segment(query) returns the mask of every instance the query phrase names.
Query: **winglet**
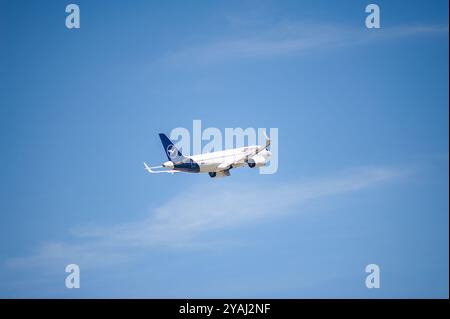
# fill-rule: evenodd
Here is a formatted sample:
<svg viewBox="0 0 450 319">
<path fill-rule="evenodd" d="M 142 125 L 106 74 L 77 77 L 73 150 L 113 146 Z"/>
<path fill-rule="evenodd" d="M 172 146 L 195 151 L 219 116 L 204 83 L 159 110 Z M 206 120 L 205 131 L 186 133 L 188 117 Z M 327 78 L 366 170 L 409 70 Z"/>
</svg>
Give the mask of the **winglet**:
<svg viewBox="0 0 450 319">
<path fill-rule="evenodd" d="M 265 128 L 263 129 L 262 130 L 264 135 L 266 139 L 266 144 L 268 140 L 269 144 L 270 143 L 270 139 L 267 135 Z"/>
<path fill-rule="evenodd" d="M 271 142 L 269 137 L 267 136 L 266 131 L 265 129 L 262 129 L 262 131 L 266 139 L 265 145 L 259 148 L 256 153 L 258 154 L 260 152 L 265 149 L 268 150 L 266 149 L 270 146 L 270 142 Z"/>
</svg>

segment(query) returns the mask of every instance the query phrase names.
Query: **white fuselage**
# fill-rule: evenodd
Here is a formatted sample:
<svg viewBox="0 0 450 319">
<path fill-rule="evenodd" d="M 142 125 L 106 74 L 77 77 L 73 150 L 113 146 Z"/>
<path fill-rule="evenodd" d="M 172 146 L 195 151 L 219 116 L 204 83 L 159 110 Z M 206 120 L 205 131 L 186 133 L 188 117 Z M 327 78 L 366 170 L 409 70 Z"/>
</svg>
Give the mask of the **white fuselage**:
<svg viewBox="0 0 450 319">
<path fill-rule="evenodd" d="M 251 168 L 260 168 L 266 165 L 270 161 L 271 153 L 268 149 L 270 145 L 270 139 L 263 130 L 266 140 L 264 146 L 255 145 L 196 155 L 190 156 L 183 155 L 168 137 L 163 133 L 158 134 L 165 151 L 168 161 L 164 162 L 161 166 L 151 167 L 144 162 L 144 169 L 150 173 L 154 174 L 163 173 L 167 173 L 172 174 L 181 172 L 190 173 L 208 173 L 211 178 L 230 176 L 230 169 L 240 167 L 247 165 Z"/>
<path fill-rule="evenodd" d="M 217 172 L 221 170 L 220 165 L 226 162 L 230 162 L 239 161 L 233 164 L 233 168 L 241 167 L 247 163 L 244 160 L 238 161 L 244 155 L 253 151 L 256 151 L 260 146 L 248 146 L 245 147 L 214 152 L 196 155 L 189 157 L 193 160 L 198 164 L 200 168 L 200 172 Z M 270 158 L 271 154 L 268 150 L 263 150 L 257 155 L 263 156 L 267 160 Z"/>
</svg>

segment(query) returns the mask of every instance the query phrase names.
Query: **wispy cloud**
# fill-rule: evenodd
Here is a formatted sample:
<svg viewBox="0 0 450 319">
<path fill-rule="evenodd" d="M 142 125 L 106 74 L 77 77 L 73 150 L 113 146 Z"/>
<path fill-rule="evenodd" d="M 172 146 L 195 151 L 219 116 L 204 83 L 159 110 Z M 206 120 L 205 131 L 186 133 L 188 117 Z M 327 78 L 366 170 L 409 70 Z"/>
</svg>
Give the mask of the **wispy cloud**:
<svg viewBox="0 0 450 319">
<path fill-rule="evenodd" d="M 289 213 L 293 207 L 297 207 L 308 202 L 341 194 L 348 194 L 377 184 L 394 180 L 406 174 L 396 169 L 373 167 L 344 171 L 330 177 L 314 179 L 298 183 L 275 185 L 224 185 L 219 182 L 207 186 L 207 197 L 205 187 L 200 187 L 189 192 L 176 195 L 169 201 L 152 211 L 146 219 L 118 226 L 81 228 L 73 231 L 75 238 L 74 243 L 52 242 L 41 245 L 32 256 L 10 259 L 5 265 L 12 267 L 56 263 L 64 261 L 95 265 L 99 265 L 111 262 L 116 263 L 133 254 L 134 248 L 147 249 L 166 247 L 175 248 L 201 244 L 200 235 L 211 233 L 220 229 L 229 229 L 250 223 L 260 222 L 272 218 L 279 218 L 284 213 Z"/>
<path fill-rule="evenodd" d="M 171 64 L 207 64 L 216 63 L 228 60 L 243 59 L 268 58 L 281 56 L 302 54 L 314 49 L 328 49 L 338 47 L 368 43 L 376 41 L 412 36 L 448 33 L 448 25 L 410 25 L 383 27 L 377 30 L 366 29 L 363 24 L 359 28 L 331 25 L 324 25 L 286 23 L 267 29 L 262 29 L 249 35 L 232 35 L 215 39 L 210 39 L 202 43 L 178 49 L 166 55 L 162 60 Z"/>
</svg>

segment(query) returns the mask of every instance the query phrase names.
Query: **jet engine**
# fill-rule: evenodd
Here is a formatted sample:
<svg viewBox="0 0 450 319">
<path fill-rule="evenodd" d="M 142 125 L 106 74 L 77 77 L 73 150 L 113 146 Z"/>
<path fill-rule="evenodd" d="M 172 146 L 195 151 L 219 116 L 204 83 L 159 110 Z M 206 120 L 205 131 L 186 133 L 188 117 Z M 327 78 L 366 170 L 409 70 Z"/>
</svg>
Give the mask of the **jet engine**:
<svg viewBox="0 0 450 319">
<path fill-rule="evenodd" d="M 266 160 L 263 156 L 259 155 L 256 155 L 249 159 L 247 163 L 250 168 L 258 168 L 266 165 Z"/>
</svg>

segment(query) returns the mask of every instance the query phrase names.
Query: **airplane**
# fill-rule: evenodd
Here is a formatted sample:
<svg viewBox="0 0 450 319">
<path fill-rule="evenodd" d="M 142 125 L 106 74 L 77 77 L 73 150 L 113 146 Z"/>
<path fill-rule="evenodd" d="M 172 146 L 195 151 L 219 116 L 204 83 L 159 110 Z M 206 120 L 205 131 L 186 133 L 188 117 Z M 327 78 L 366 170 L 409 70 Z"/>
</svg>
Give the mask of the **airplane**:
<svg viewBox="0 0 450 319">
<path fill-rule="evenodd" d="M 238 168 L 247 165 L 251 168 L 258 168 L 266 165 L 269 161 L 272 154 L 268 149 L 270 145 L 270 139 L 266 134 L 264 130 L 263 132 L 266 139 L 265 145 L 250 146 L 207 153 L 191 156 L 185 156 L 178 150 L 174 144 L 165 134 L 161 133 L 159 135 L 167 157 L 168 161 L 164 162 L 161 166 L 149 167 L 144 161 L 144 166 L 145 170 L 152 174 L 159 173 L 168 173 L 173 174 L 181 172 L 190 173 L 208 173 L 211 178 L 217 178 L 229 176 L 231 168 Z"/>
</svg>

